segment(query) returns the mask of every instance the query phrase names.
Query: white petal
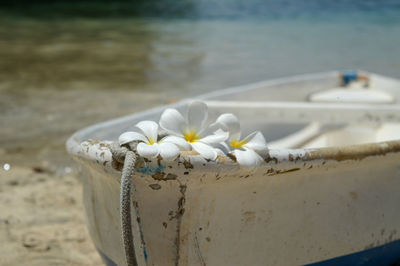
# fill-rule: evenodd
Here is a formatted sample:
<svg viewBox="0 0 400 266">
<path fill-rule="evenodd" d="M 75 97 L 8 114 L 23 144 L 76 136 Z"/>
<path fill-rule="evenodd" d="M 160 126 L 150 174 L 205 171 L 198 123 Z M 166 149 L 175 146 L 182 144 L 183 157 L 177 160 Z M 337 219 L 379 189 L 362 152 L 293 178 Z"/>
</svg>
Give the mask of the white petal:
<svg viewBox="0 0 400 266">
<path fill-rule="evenodd" d="M 227 153 L 231 150 L 230 145 L 229 145 L 225 142 L 223 142 L 221 143 L 220 144 L 222 148 L 223 146 L 222 150 L 226 153 Z"/>
<path fill-rule="evenodd" d="M 220 130 L 224 131 L 228 131 L 227 130 L 223 130 L 221 129 L 221 125 L 219 123 L 215 122 L 213 123 L 212 123 L 205 128 L 202 129 L 201 132 L 200 132 L 202 136 L 210 135 L 211 134 L 215 133 L 215 132 Z"/>
<path fill-rule="evenodd" d="M 156 122 L 152 121 L 142 121 L 135 125 L 144 133 L 144 134 L 149 140 L 151 142 L 157 142 L 158 132 L 158 125 Z"/>
<path fill-rule="evenodd" d="M 267 152 L 267 145 L 264 137 L 262 133 L 258 131 L 252 133 L 245 138 L 246 142 L 245 147 L 253 150 L 259 153 L 263 153 L 262 154 Z"/>
<path fill-rule="evenodd" d="M 177 158 L 180 153 L 179 148 L 175 145 L 171 143 L 165 143 L 167 142 L 159 144 L 159 146 L 160 154 L 163 159 L 167 161 L 172 161 L 176 158 Z"/>
<path fill-rule="evenodd" d="M 221 142 L 221 143 L 209 145 L 212 146 L 215 150 L 216 148 L 218 154 L 221 154 L 219 153 L 218 152 L 218 150 L 222 151 L 225 155 L 231 151 L 230 147 L 229 146 L 226 142 Z"/>
<path fill-rule="evenodd" d="M 135 132 L 126 132 L 122 134 L 121 134 L 119 138 L 119 144 L 121 145 L 129 143 L 133 141 L 140 141 L 147 142 L 147 138 L 143 135 L 139 133 Z"/>
<path fill-rule="evenodd" d="M 240 149 L 235 149 L 233 152 L 236 157 L 238 164 L 242 167 L 251 168 L 255 168 L 260 165 L 264 163 L 264 162 L 261 156 L 259 155 L 254 151 L 250 149 L 238 150 Z"/>
<path fill-rule="evenodd" d="M 200 138 L 202 138 L 206 136 L 216 134 L 218 130 L 219 131 L 224 131 L 222 130 L 221 129 L 221 125 L 217 123 L 212 123 L 198 132 L 198 136 L 199 134 Z"/>
<path fill-rule="evenodd" d="M 186 126 L 186 124 L 185 120 L 181 114 L 175 109 L 173 109 L 169 108 L 164 111 L 161 116 L 159 123 L 162 128 L 170 134 L 181 136 L 183 136 L 182 132 L 183 132 Z"/>
<path fill-rule="evenodd" d="M 191 102 L 188 108 L 188 124 L 189 130 L 194 130 L 199 133 L 204 126 L 204 125 L 208 117 L 208 108 L 206 104 L 202 102 L 198 101 Z"/>
<path fill-rule="evenodd" d="M 159 147 L 157 143 L 150 145 L 143 143 L 139 143 L 137 146 L 137 151 L 140 156 L 147 158 L 154 158 L 158 156 L 159 152 Z"/>
<path fill-rule="evenodd" d="M 225 156 L 225 154 L 223 150 L 219 148 L 214 148 L 217 153 L 217 155 L 224 156 Z"/>
<path fill-rule="evenodd" d="M 216 153 L 215 149 L 208 145 L 198 141 L 197 142 L 191 143 L 192 148 L 196 151 L 203 157 L 206 159 L 215 160 L 217 156 L 217 151 Z"/>
<path fill-rule="evenodd" d="M 231 140 L 236 139 L 240 139 L 240 123 L 237 117 L 234 115 L 230 113 L 226 113 L 219 116 L 216 121 L 217 124 L 221 125 L 222 129 L 229 132 L 230 136 L 229 139 Z"/>
<path fill-rule="evenodd" d="M 216 134 L 210 135 L 203 138 L 199 140 L 197 140 L 206 144 L 215 144 L 220 143 L 228 139 L 229 135 L 229 133 L 221 130 L 222 131 L 217 131 Z"/>
<path fill-rule="evenodd" d="M 185 150 L 186 151 L 191 150 L 191 146 L 190 145 L 184 138 L 175 136 L 167 136 L 160 140 L 160 143 L 171 143 L 177 145 L 181 150 Z"/>
</svg>

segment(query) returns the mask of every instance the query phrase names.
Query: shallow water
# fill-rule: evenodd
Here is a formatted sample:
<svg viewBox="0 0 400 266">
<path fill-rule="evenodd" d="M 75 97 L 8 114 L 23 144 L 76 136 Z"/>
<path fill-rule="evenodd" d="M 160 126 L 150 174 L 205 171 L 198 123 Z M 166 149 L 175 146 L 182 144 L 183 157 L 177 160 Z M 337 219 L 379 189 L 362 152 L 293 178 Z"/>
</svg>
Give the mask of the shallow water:
<svg viewBox="0 0 400 266">
<path fill-rule="evenodd" d="M 85 87 L 112 89 L 143 89 L 160 90 L 171 89 L 204 91 L 252 82 L 268 78 L 303 73 L 348 68 L 359 68 L 400 78 L 400 11 L 397 17 L 390 18 L 369 16 L 352 20 L 348 17 L 324 20 L 313 18 L 277 20 L 245 19 L 240 20 L 138 19 L 110 19 L 106 20 L 78 19 L 48 21 L 14 20 L 3 22 L 0 27 L 0 70 L 1 88 L 66 89 Z"/>
<path fill-rule="evenodd" d="M 28 164 L 61 164 L 65 161 L 64 144 L 66 138 L 76 130 L 93 123 L 204 92 L 282 76 L 338 69 L 358 68 L 400 78 L 400 9 L 397 4 L 388 5 L 352 6 L 346 7 L 344 2 L 328 7 L 303 4 L 274 6 L 268 16 L 263 15 L 270 8 L 262 5 L 240 12 L 240 5 L 234 8 L 215 5 L 213 10 L 211 1 L 199 1 L 196 5 L 194 15 L 177 18 L 133 18 L 125 16 L 121 18 L 81 18 L 77 17 L 45 19 L 39 16 L 21 17 L 2 17 L 0 25 L 0 123 L 5 126 L 0 132 L 0 154 L 4 161 Z"/>
</svg>

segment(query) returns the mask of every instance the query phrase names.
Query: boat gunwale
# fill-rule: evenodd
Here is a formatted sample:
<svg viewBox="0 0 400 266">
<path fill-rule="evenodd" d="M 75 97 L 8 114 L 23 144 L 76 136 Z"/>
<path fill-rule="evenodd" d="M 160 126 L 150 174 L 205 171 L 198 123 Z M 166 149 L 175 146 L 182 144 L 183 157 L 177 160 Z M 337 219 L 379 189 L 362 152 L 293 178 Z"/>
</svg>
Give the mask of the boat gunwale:
<svg viewBox="0 0 400 266">
<path fill-rule="evenodd" d="M 311 81 L 314 79 L 331 77 L 338 74 L 338 70 L 318 73 L 300 75 L 283 78 L 274 79 L 242 86 L 235 87 L 222 90 L 201 95 L 200 96 L 182 100 L 176 103 L 156 107 L 145 111 L 132 114 L 89 126 L 76 132 L 67 140 L 66 145 L 67 151 L 73 156 L 82 158 L 102 165 L 111 167 L 111 154 L 108 141 L 93 141 L 92 140 L 80 142 L 80 137 L 89 135 L 97 130 L 111 126 L 114 124 L 121 123 L 146 115 L 162 111 L 167 108 L 172 108 L 182 106 L 194 99 L 207 100 L 213 97 L 217 97 L 235 92 L 254 89 L 263 86 L 274 86 L 292 82 Z M 387 141 L 335 147 L 308 148 L 294 149 L 269 149 L 267 154 L 263 160 L 268 164 L 293 163 L 300 161 L 333 160 L 339 162 L 350 160 L 360 160 L 368 157 L 385 155 L 389 153 L 400 153 L 400 140 Z M 190 158 L 190 162 L 195 165 L 200 164 L 207 167 L 215 165 L 219 166 L 223 165 L 233 167 L 239 170 L 238 164 L 228 156 L 218 156 L 217 161 L 208 161 L 198 155 L 189 152 L 182 152 L 179 160 L 186 161 Z M 90 146 L 90 149 L 84 150 L 82 146 L 83 142 Z M 396 80 L 392 78 L 380 76 L 392 80 Z M 100 149 L 99 145 L 103 145 Z M 372 74 L 376 76 L 381 75 Z"/>
<path fill-rule="evenodd" d="M 395 154 L 400 156 L 400 140 L 374 143 L 369 143 L 338 147 L 329 147 L 310 149 L 269 149 L 267 155 L 263 157 L 265 163 L 260 165 L 256 168 L 251 169 L 241 168 L 231 157 L 219 155 L 216 161 L 210 161 L 206 160 L 195 152 L 189 151 L 185 151 L 175 160 L 171 162 L 160 161 L 156 158 L 152 160 L 146 160 L 146 165 L 139 173 L 146 175 L 153 175 L 164 170 L 168 166 L 168 172 L 172 173 L 182 166 L 184 171 L 192 171 L 213 172 L 217 173 L 223 170 L 227 173 L 248 172 L 253 173 L 257 170 L 265 170 L 270 171 L 270 175 L 289 172 L 293 170 L 309 169 L 313 166 L 323 166 L 330 167 L 326 162 L 345 163 L 349 161 L 360 161 L 364 159 Z M 95 163 L 104 168 L 114 171 L 112 155 L 110 150 L 111 142 L 91 141 L 86 141 L 82 143 L 80 151 L 73 156 Z"/>
</svg>

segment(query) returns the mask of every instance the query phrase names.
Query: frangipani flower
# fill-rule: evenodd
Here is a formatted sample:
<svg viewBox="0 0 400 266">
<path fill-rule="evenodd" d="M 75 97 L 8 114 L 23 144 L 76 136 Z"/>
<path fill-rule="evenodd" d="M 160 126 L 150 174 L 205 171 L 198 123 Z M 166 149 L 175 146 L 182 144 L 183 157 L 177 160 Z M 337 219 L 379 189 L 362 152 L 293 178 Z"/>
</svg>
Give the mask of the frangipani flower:
<svg viewBox="0 0 400 266">
<path fill-rule="evenodd" d="M 138 141 L 137 150 L 138 154 L 146 158 L 156 158 L 159 154 L 165 161 L 171 161 L 175 159 L 180 153 L 179 148 L 174 144 L 169 142 L 163 141 L 166 139 L 164 138 L 158 141 L 158 124 L 152 121 L 142 121 L 135 125 L 142 133 L 134 132 L 126 132 L 119 136 L 119 142 L 120 145 L 126 144 L 134 141 Z"/>
<path fill-rule="evenodd" d="M 252 168 L 264 163 L 264 161 L 260 154 L 265 154 L 267 151 L 267 145 L 264 137 L 261 132 L 257 131 L 252 133 L 246 137 L 242 139 L 241 138 L 240 124 L 238 119 L 235 115 L 231 114 L 223 114 L 217 118 L 216 124 L 221 125 L 222 129 L 228 131 L 230 135 L 228 141 L 228 151 L 233 149 L 232 153 L 234 154 L 239 165 Z"/>
<path fill-rule="evenodd" d="M 172 135 L 165 137 L 165 141 L 173 143 L 186 150 L 193 149 L 206 159 L 215 160 L 217 156 L 217 151 L 212 146 L 212 145 L 223 142 L 227 139 L 229 134 L 227 132 L 220 130 L 216 132 L 213 127 L 207 125 L 208 111 L 207 105 L 203 102 L 195 101 L 189 105 L 186 119 L 175 109 L 166 109 L 161 116 L 159 124 L 166 132 Z"/>
</svg>

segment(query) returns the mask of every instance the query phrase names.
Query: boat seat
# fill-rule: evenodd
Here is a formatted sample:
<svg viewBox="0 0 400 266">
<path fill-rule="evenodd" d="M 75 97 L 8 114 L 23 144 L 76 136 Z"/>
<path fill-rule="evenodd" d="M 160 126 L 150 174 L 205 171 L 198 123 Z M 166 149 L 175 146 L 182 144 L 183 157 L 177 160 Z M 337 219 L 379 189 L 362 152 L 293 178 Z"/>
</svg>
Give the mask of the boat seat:
<svg viewBox="0 0 400 266">
<path fill-rule="evenodd" d="M 345 88 L 341 87 L 310 94 L 308 98 L 310 102 L 326 102 L 353 103 L 359 103 L 382 104 L 386 104 L 395 102 L 393 96 L 383 91 L 366 88 Z"/>
</svg>

